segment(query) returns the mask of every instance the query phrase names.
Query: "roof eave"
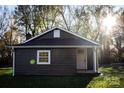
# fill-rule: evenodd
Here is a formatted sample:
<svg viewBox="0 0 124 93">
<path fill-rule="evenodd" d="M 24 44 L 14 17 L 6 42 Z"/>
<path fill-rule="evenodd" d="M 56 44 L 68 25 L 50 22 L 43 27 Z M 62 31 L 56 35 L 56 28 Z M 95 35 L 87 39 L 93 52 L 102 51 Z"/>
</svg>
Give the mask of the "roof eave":
<svg viewBox="0 0 124 93">
<path fill-rule="evenodd" d="M 96 46 L 92 45 L 94 46 L 89 45 L 91 46 L 87 45 L 36 45 L 34 46 L 7 46 L 7 48 L 94 48 L 92 47 L 100 48 L 102 46 Z"/>
</svg>

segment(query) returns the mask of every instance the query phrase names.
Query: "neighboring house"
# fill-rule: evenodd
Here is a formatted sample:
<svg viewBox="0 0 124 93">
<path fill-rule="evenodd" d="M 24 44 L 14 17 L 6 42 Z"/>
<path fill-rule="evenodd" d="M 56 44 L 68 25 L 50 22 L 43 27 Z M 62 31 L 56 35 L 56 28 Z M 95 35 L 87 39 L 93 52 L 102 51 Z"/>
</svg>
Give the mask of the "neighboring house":
<svg viewBox="0 0 124 93">
<path fill-rule="evenodd" d="M 43 33 L 24 42 L 24 43 L 12 46 L 13 50 L 13 75 L 73 75 L 79 73 L 97 73 L 96 51 L 96 47 L 97 48 L 101 46 L 97 43 L 80 36 L 77 35 L 69 31 L 64 30 L 59 28 L 53 28 L 53 29 L 46 31 Z"/>
</svg>

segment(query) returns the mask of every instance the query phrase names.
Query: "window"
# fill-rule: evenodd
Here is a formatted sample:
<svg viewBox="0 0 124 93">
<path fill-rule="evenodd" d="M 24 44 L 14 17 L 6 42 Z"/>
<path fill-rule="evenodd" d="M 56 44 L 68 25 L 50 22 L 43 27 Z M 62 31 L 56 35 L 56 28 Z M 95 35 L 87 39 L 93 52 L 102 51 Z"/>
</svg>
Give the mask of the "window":
<svg viewBox="0 0 124 93">
<path fill-rule="evenodd" d="M 37 53 L 37 64 L 50 64 L 50 50 L 38 50 Z"/>
<path fill-rule="evenodd" d="M 59 38 L 60 36 L 60 30 L 54 30 L 54 38 Z"/>
</svg>

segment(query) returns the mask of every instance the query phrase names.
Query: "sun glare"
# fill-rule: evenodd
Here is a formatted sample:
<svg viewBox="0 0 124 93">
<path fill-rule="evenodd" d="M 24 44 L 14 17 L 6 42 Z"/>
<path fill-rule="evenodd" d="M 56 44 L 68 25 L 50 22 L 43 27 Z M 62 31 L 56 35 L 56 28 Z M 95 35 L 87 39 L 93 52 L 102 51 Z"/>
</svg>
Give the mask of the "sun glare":
<svg viewBox="0 0 124 93">
<path fill-rule="evenodd" d="M 116 22 L 116 18 L 115 17 L 111 15 L 106 15 L 108 16 L 104 18 L 103 21 L 103 25 L 105 28 L 105 34 L 107 34 L 107 35 L 111 33 L 113 26 L 115 26 Z"/>
</svg>

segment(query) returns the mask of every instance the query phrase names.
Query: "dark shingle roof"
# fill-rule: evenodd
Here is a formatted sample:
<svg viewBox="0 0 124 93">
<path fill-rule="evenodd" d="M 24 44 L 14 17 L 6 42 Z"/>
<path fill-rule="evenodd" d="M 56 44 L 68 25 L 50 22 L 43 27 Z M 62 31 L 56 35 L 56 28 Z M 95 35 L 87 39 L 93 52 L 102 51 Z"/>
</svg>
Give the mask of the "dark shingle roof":
<svg viewBox="0 0 124 93">
<path fill-rule="evenodd" d="M 19 45 L 27 45 L 25 46 L 34 45 L 86 45 L 87 46 L 88 45 L 97 46 L 97 44 L 92 43 L 88 41 L 81 39 L 62 39 L 55 38 L 51 39 L 47 39 L 37 40 L 34 42 L 29 42 L 22 44 Z"/>
</svg>

